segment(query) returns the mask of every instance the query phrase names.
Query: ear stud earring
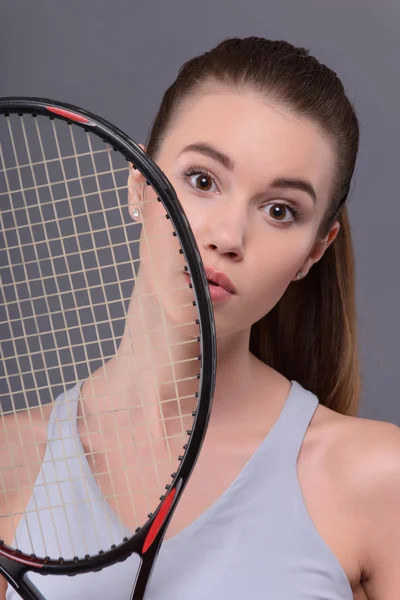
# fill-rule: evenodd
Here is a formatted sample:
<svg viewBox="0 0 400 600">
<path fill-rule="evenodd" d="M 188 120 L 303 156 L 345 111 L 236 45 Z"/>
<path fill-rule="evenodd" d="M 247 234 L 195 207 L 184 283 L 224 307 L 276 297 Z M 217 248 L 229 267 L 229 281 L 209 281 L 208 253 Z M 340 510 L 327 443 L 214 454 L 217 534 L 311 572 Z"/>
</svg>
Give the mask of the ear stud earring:
<svg viewBox="0 0 400 600">
<path fill-rule="evenodd" d="M 138 209 L 134 209 L 132 212 L 132 217 L 134 218 L 138 218 L 140 215 L 140 213 Z"/>
</svg>

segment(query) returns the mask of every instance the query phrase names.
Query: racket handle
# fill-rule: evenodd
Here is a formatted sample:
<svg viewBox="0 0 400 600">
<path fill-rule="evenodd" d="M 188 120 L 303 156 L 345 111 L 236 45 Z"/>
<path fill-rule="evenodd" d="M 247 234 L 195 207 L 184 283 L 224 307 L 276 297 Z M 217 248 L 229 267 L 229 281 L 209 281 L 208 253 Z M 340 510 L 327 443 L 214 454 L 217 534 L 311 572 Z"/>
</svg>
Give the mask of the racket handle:
<svg viewBox="0 0 400 600">
<path fill-rule="evenodd" d="M 26 583 L 24 580 L 22 587 L 20 585 L 17 591 L 23 600 L 46 600 L 45 598 L 35 586 L 30 582 Z"/>
<path fill-rule="evenodd" d="M 151 564 L 150 569 L 146 569 L 146 565 L 147 564 L 143 565 L 143 561 L 140 565 L 136 578 L 135 584 L 131 593 L 130 600 L 143 600 L 149 579 L 152 565 Z"/>
<path fill-rule="evenodd" d="M 153 568 L 158 549 L 151 549 L 149 552 L 149 556 L 143 557 L 137 574 L 135 584 L 132 591 L 131 595 L 130 600 L 142 600 L 145 598 L 145 594 L 150 578 L 151 573 Z"/>
</svg>

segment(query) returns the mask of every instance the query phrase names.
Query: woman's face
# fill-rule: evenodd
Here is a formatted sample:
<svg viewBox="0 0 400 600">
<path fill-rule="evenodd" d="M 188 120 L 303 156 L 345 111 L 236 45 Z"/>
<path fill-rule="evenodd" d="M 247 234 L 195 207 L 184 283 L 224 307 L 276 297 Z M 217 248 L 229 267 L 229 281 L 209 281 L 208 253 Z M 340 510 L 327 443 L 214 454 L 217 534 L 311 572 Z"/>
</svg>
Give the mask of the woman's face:
<svg viewBox="0 0 400 600">
<path fill-rule="evenodd" d="M 316 242 L 317 231 L 330 200 L 336 165 L 335 150 L 330 140 L 310 120 L 291 113 L 286 108 L 267 102 L 255 93 L 222 90 L 192 97 L 182 106 L 157 155 L 156 161 L 173 185 L 190 223 L 205 266 L 227 275 L 235 287 L 235 292 L 220 300 L 215 295 L 214 308 L 218 337 L 224 337 L 249 328 L 275 306 L 299 270 L 306 272 L 319 259 L 338 233 L 339 223 L 335 224 L 324 244 Z M 171 262 L 163 265 L 164 276 L 182 277 L 176 257 L 172 255 Z"/>
</svg>

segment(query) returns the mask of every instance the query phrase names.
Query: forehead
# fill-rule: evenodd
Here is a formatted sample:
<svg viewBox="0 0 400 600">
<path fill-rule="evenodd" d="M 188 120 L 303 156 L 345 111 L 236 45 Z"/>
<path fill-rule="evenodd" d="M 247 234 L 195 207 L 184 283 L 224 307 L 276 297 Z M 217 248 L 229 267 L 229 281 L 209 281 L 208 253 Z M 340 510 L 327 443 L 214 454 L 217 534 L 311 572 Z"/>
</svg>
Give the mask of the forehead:
<svg viewBox="0 0 400 600">
<path fill-rule="evenodd" d="M 173 156 L 178 155 L 186 145 L 196 142 L 205 142 L 213 145 L 219 150 L 229 155 L 235 164 L 235 172 L 239 177 L 245 176 L 255 183 L 266 183 L 266 178 L 285 177 L 307 177 L 315 187 L 318 196 L 329 196 L 330 189 L 335 167 L 335 152 L 332 141 L 309 119 L 292 112 L 288 108 L 263 98 L 258 94 L 250 92 L 238 92 L 221 90 L 196 95 L 185 102 L 179 110 L 175 121 L 165 140 L 165 150 Z"/>
</svg>

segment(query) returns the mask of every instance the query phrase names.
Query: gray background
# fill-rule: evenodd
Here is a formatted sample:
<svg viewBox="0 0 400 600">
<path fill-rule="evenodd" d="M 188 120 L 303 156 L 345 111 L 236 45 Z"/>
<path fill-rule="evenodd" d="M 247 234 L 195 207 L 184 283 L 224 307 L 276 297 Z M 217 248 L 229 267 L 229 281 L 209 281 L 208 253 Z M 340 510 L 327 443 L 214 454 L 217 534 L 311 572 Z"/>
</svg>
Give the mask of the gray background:
<svg viewBox="0 0 400 600">
<path fill-rule="evenodd" d="M 361 149 L 349 208 L 352 223 L 357 264 L 357 291 L 360 345 L 364 386 L 360 415 L 400 423 L 400 408 L 398 382 L 398 355 L 400 290 L 397 240 L 400 222 L 400 211 L 398 187 L 400 124 L 398 114 L 400 103 L 399 53 L 400 41 L 400 5 L 397 0 L 253 0 L 242 2 L 238 0 L 141 0 L 67 0 L 2 0 L 0 7 L 0 95 L 37 95 L 66 101 L 85 107 L 115 123 L 138 141 L 144 141 L 162 95 L 185 60 L 208 49 L 226 37 L 256 35 L 289 41 L 307 47 L 321 60 L 337 71 L 356 107 L 362 128 Z"/>
</svg>

